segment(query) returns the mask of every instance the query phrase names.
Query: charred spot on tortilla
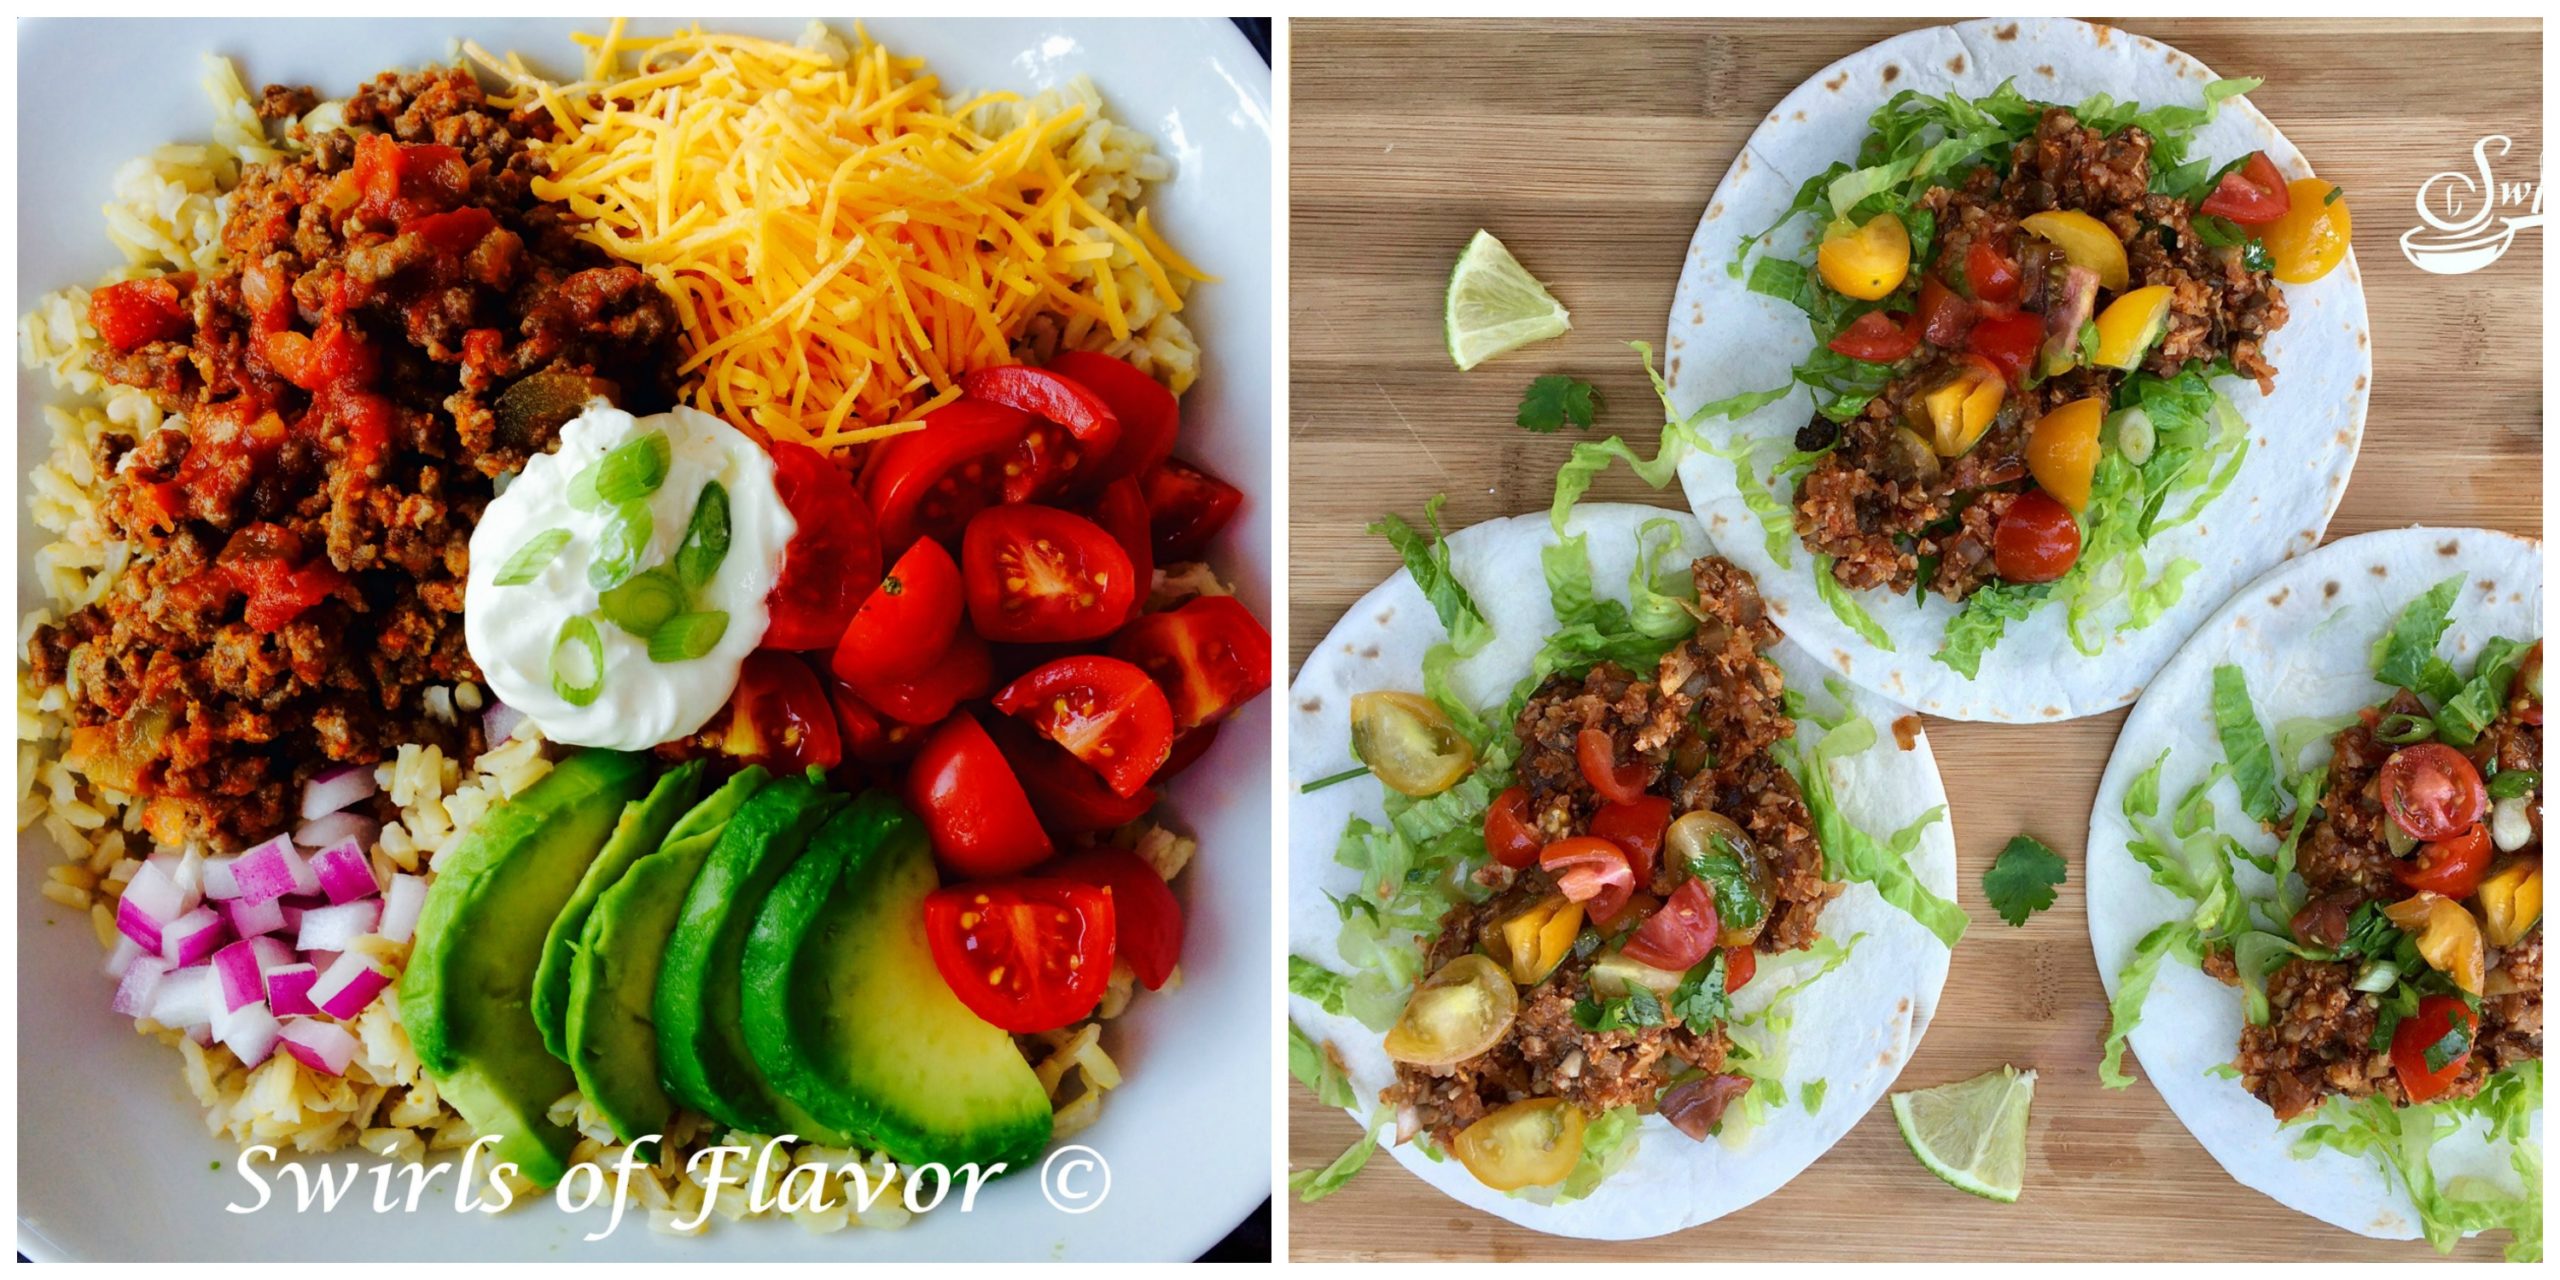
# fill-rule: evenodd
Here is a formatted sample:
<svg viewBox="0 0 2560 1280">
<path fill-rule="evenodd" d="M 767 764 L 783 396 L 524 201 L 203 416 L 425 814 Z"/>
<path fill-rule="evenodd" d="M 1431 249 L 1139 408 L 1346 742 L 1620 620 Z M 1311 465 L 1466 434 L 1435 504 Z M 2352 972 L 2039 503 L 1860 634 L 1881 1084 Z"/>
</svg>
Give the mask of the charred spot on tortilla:
<svg viewBox="0 0 2560 1280">
<path fill-rule="evenodd" d="M 1961 53 L 1950 58 L 1947 64 L 1948 69 L 1952 74 L 1961 75 L 1965 72 L 1966 60 Z"/>
<path fill-rule="evenodd" d="M 2048 64 L 2041 64 L 2036 69 L 2039 74 L 2048 79 L 2056 78 L 2056 73 L 2053 67 Z"/>
<path fill-rule="evenodd" d="M 2335 599 L 2341 588 L 2336 580 L 2328 580 L 2323 587 L 2323 598 L 2324 602 Z"/>
<path fill-rule="evenodd" d="M 1381 657 L 1381 647 L 1373 643 L 1361 650 L 1359 656 L 1373 660 Z"/>
<path fill-rule="evenodd" d="M 1843 88 L 1849 77 L 1845 72 L 1825 82 L 1825 89 L 1836 92 Z"/>
<path fill-rule="evenodd" d="M 2280 608 L 2290 596 L 2290 587 L 2285 587 L 2268 597 L 2268 603 L 2271 607 Z"/>
<path fill-rule="evenodd" d="M 1324 704 L 1321 698 L 1312 697 L 1302 701 L 1299 705 L 1300 710 L 1312 714 L 1321 713 Z"/>
<path fill-rule="evenodd" d="M 1377 625 L 1384 626 L 1391 624 L 1395 611 L 1393 606 L 1388 606 L 1376 616 Z"/>
<path fill-rule="evenodd" d="M 2019 26 L 2015 22 L 1995 29 L 1994 34 L 1996 39 L 2005 42 L 2014 41 L 2019 33 Z"/>
<path fill-rule="evenodd" d="M 1886 84 L 1894 82 L 1900 76 L 1900 69 L 1897 64 L 1887 63 L 1881 74 L 1881 81 Z"/>
<path fill-rule="evenodd" d="M 2436 550 L 2438 555 L 2445 557 L 2450 557 L 2459 553 L 2460 547 L 2457 540 L 2447 540 L 2437 545 Z"/>
<path fill-rule="evenodd" d="M 2388 572 L 2387 567 L 2378 563 L 2369 567 L 2369 573 L 2376 578 L 2386 578 Z"/>
</svg>

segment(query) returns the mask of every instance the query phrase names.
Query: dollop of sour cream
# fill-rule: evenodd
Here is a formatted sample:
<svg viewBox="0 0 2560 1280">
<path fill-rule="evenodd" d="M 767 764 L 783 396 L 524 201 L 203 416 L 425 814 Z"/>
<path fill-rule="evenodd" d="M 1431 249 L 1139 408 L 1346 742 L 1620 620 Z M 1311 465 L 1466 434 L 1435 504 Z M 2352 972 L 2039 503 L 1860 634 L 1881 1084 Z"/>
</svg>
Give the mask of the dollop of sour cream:
<svg viewBox="0 0 2560 1280">
<path fill-rule="evenodd" d="M 639 419 L 598 399 L 563 427 L 556 452 L 533 458 L 488 507 L 472 535 L 464 617 L 467 647 L 497 698 L 525 714 L 551 742 L 617 749 L 643 749 L 697 732 L 726 702 L 768 625 L 766 601 L 796 526 L 776 487 L 774 463 L 754 440 L 714 416 L 686 407 Z M 728 493 L 729 546 L 711 578 L 692 592 L 691 610 L 725 612 L 729 619 L 718 643 L 702 657 L 670 662 L 652 661 L 645 640 L 606 620 L 588 570 L 616 513 L 611 503 L 582 511 L 571 501 L 572 480 L 611 450 L 654 431 L 664 432 L 672 450 L 664 481 L 645 500 L 653 528 L 637 567 L 668 565 L 684 537 L 707 482 L 718 481 Z M 554 688 L 553 655 L 564 626 L 581 616 L 591 619 L 602 646 L 601 688 L 591 702 L 577 706 Z M 501 586 L 495 580 L 509 560 L 533 538 L 550 530 L 567 530 L 568 541 L 531 581 Z M 583 648 L 577 654 L 571 686 L 584 687 L 588 673 Z"/>
</svg>

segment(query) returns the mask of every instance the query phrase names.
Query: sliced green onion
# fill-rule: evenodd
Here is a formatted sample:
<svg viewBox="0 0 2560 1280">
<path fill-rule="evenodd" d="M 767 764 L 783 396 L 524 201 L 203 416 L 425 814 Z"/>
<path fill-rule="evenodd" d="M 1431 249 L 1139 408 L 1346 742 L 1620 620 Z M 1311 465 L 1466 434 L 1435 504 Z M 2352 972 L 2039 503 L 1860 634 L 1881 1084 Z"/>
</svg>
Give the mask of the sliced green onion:
<svg viewBox="0 0 2560 1280">
<path fill-rule="evenodd" d="M 2353 982 L 2353 989 L 2367 993 L 2378 993 L 2390 990 L 2400 979 L 2400 971 L 2396 963 L 2388 959 L 2377 958 L 2367 961 Z"/>
<path fill-rule="evenodd" d="M 558 633 L 550 656 L 551 680 L 554 692 L 570 705 L 583 707 L 593 703 L 603 686 L 605 656 L 600 634 L 592 619 L 582 613 L 564 621 Z M 573 645 L 585 649 L 587 673 L 583 684 L 571 678 L 562 655 Z"/>
<path fill-rule="evenodd" d="M 2487 794 L 2494 799 L 2506 799 L 2529 794 L 2539 789 L 2539 771 L 2528 769 L 2510 769 L 2499 772 L 2487 781 Z"/>
<path fill-rule="evenodd" d="M 2375 729 L 2375 736 L 2384 743 L 2397 746 L 2409 745 L 2430 740 L 2436 736 L 2437 727 L 2431 718 L 2403 713 L 2392 713 L 2383 717 Z"/>
<path fill-rule="evenodd" d="M 588 565 L 588 581 L 599 591 L 609 590 L 622 584 L 638 571 L 641 559 L 654 533 L 654 519 L 646 502 L 633 500 L 622 503 L 600 536 L 595 556 Z"/>
<path fill-rule="evenodd" d="M 674 558 L 676 569 L 685 587 L 698 590 L 715 575 L 729 548 L 731 533 L 729 502 L 725 487 L 714 479 L 704 484 Z"/>
<path fill-rule="evenodd" d="M 571 508 L 583 512 L 591 512 L 603 506 L 596 489 L 597 467 L 591 464 L 574 475 L 569 484 L 566 496 Z"/>
<path fill-rule="evenodd" d="M 663 483 L 672 460 L 672 445 L 664 432 L 652 431 L 611 450 L 590 467 L 594 494 L 602 503 L 623 503 L 652 495 Z"/>
<path fill-rule="evenodd" d="M 606 619 L 625 632 L 646 641 L 663 623 L 687 609 L 687 594 L 674 572 L 662 565 L 634 575 L 621 584 L 602 593 L 599 601 L 600 611 Z"/>
<path fill-rule="evenodd" d="M 651 661 L 665 663 L 695 659 L 707 655 L 722 639 L 730 617 L 724 610 L 678 613 L 659 626 L 648 638 L 647 651 Z"/>
<path fill-rule="evenodd" d="M 535 581 L 571 539 L 571 532 L 564 528 L 551 528 L 532 535 L 505 561 L 494 579 L 494 585 L 503 586 L 521 585 Z"/>
<path fill-rule="evenodd" d="M 2156 442 L 2156 430 L 2148 414 L 2141 407 L 2129 407 L 2114 414 L 2107 423 L 2116 450 L 2130 463 L 2137 467 L 2146 463 L 2153 453 Z"/>
</svg>

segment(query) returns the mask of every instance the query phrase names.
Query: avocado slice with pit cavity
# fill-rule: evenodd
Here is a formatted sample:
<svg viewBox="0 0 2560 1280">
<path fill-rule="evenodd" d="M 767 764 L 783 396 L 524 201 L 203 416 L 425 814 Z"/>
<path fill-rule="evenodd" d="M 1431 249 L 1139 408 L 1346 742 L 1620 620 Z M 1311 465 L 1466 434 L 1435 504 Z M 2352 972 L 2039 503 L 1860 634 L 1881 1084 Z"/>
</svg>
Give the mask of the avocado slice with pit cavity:
<svg viewBox="0 0 2560 1280">
<path fill-rule="evenodd" d="M 900 1162 L 1026 1166 L 1046 1147 L 1054 1120 L 1048 1093 L 1010 1035 L 978 1018 L 952 994 L 934 963 L 923 928 L 923 899 L 938 885 L 929 842 L 918 820 L 886 793 L 862 795 L 821 829 L 808 850 L 766 897 L 745 947 L 745 1030 L 756 1062 L 775 1089 L 810 1114 Z"/>
<path fill-rule="evenodd" d="M 546 934 L 532 992 L 531 1010 L 546 1047 L 556 1056 L 569 1061 L 566 1027 L 574 954 L 597 901 L 637 859 L 657 851 L 668 838 L 675 823 L 692 809 L 701 791 L 707 763 L 696 759 L 662 774 L 646 797 L 626 806 L 607 842 L 591 863 Z"/>
<path fill-rule="evenodd" d="M 564 1008 L 566 1055 L 583 1093 L 625 1143 L 664 1133 L 674 1106 L 661 1081 L 653 1003 L 665 947 L 695 877 L 732 818 L 771 777 L 762 767 L 748 766 L 681 817 L 658 848 L 637 858 L 598 896 L 574 950 Z"/>
<path fill-rule="evenodd" d="M 436 861 L 434 878 L 416 930 L 412 955 L 398 986 L 399 1016 L 424 1069 L 480 1136 L 497 1136 L 492 1159 L 515 1162 L 526 1177 L 547 1188 L 563 1175 L 575 1134 L 545 1118 L 548 1107 L 576 1084 L 570 1069 L 547 1050 L 530 1011 L 531 989 L 547 932 L 628 804 L 648 787 L 651 763 L 643 755 L 590 749 L 568 757 L 521 793 L 492 809 Z"/>
</svg>

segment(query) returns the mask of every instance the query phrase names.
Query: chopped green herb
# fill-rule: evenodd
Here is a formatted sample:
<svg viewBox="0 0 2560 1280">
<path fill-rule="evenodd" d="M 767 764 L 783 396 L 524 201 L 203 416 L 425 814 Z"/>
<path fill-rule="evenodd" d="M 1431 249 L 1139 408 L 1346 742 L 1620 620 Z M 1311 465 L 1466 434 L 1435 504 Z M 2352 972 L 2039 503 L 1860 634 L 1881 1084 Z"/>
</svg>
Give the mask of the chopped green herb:
<svg viewBox="0 0 2560 1280">
<path fill-rule="evenodd" d="M 2508 769 L 2501 771 L 2487 781 L 2487 792 L 2492 799 L 2507 799 L 2530 794 L 2540 788 L 2540 776 L 2538 770 L 2526 769 Z"/>
<path fill-rule="evenodd" d="M 1371 771 L 1364 765 L 1359 766 L 1303 784 L 1300 788 L 1301 794 L 1310 794 L 1344 782 L 1350 781 L 1368 775 Z"/>
<path fill-rule="evenodd" d="M 1982 878 L 1986 897 L 2005 922 L 2013 927 L 2022 926 L 2031 915 L 2051 906 L 2055 899 L 2055 887 L 2066 881 L 2067 865 L 2059 854 L 2032 836 L 2021 834 L 2013 837 L 1997 856 Z"/>
<path fill-rule="evenodd" d="M 1564 375 L 1544 375 L 1533 380 L 1523 397 L 1516 418 L 1517 425 L 1536 433 L 1554 433 L 1568 422 L 1578 428 L 1589 428 L 1594 424 L 1598 401 L 1597 389 L 1590 382 Z"/>
</svg>

